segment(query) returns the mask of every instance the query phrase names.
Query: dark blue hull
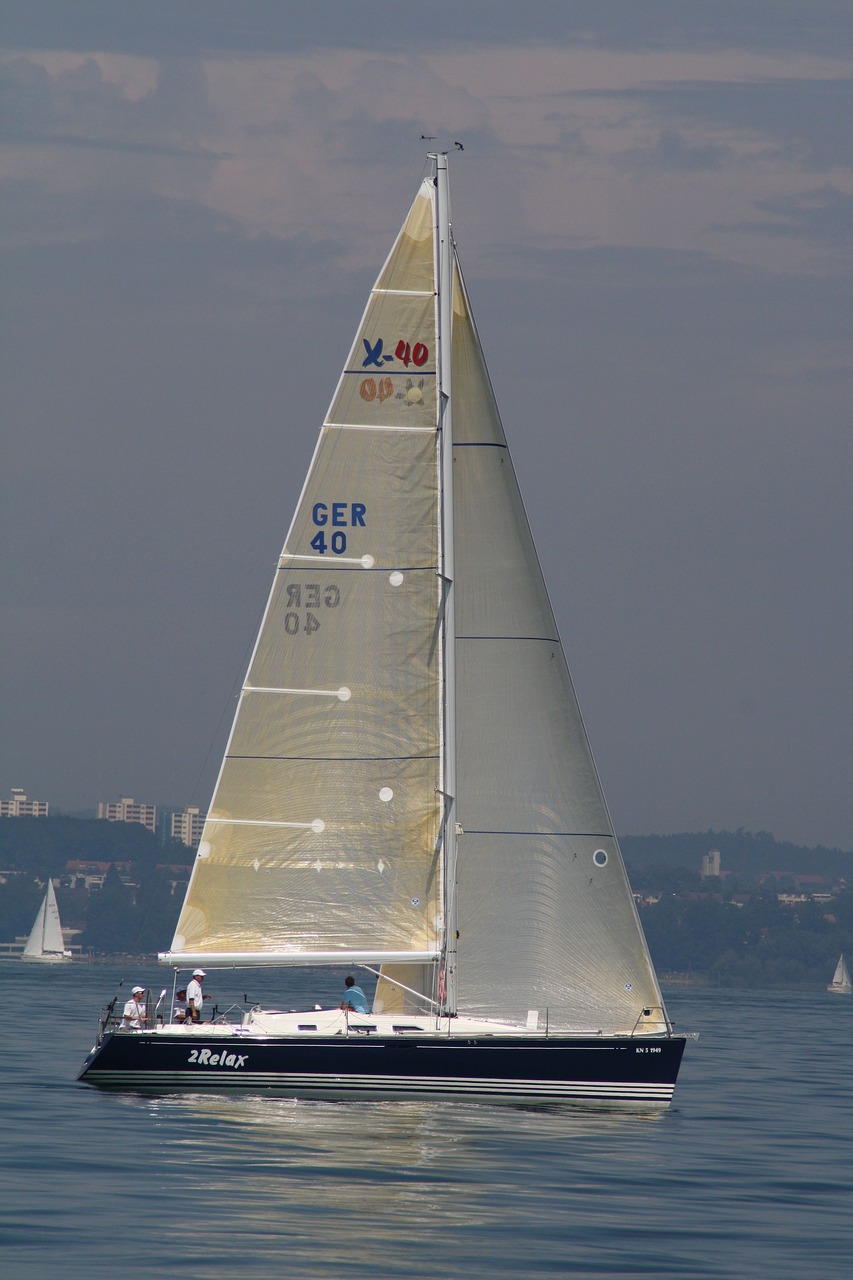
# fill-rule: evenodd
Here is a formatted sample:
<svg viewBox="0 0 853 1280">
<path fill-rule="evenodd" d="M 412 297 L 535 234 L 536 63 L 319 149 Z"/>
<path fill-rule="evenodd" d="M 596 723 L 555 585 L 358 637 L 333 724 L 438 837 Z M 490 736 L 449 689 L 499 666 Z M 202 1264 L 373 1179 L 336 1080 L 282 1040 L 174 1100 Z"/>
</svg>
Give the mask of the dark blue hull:
<svg viewBox="0 0 853 1280">
<path fill-rule="evenodd" d="M 268 1037 L 245 1032 L 218 1033 L 212 1025 L 209 1032 L 171 1032 L 167 1029 L 107 1035 L 88 1057 L 77 1079 L 98 1087 L 151 1092 L 260 1092 L 313 1099 L 460 1098 L 499 1102 L 558 1102 L 641 1108 L 666 1106 L 671 1099 L 685 1045 L 684 1036 L 566 1037 L 553 1036 L 464 1038 L 429 1036 Z"/>
</svg>

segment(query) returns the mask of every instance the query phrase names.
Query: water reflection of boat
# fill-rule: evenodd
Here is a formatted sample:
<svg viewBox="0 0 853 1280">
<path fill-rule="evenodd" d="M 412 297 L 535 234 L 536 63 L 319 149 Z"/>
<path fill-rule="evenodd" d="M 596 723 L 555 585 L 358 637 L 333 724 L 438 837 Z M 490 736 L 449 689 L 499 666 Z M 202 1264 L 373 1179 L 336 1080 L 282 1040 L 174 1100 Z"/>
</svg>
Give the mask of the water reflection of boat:
<svg viewBox="0 0 853 1280">
<path fill-rule="evenodd" d="M 270 1276 L 285 1272 L 301 1276 L 344 1277 L 353 1273 L 355 1258 L 373 1274 L 457 1275 L 447 1258 L 441 1267 L 430 1254 L 436 1238 L 469 1239 L 476 1224 L 492 1224 L 500 1231 L 502 1197 L 511 1186 L 514 1215 L 520 1200 L 539 1228 L 565 1198 L 565 1185 L 555 1180 L 589 1159 L 589 1147 L 618 1149 L 621 1177 L 633 1165 L 648 1158 L 650 1127 L 667 1122 L 662 1110 L 642 1115 L 611 1111 L 590 1114 L 572 1108 L 504 1108 L 434 1101 L 357 1102 L 351 1105 L 280 1098 L 194 1094 L 150 1098 L 126 1097 L 124 1105 L 147 1113 L 162 1145 L 161 1158 L 168 1169 L 192 1170 L 205 1204 L 229 1205 L 228 1215 L 212 1215 L 206 1247 L 213 1251 L 224 1229 L 243 1233 L 256 1276 L 265 1263 Z M 158 1225 L 159 1247 L 181 1249 L 186 1227 L 167 1214 Z M 369 1223 L 368 1235 L 354 1240 L 351 1226 Z M 543 1179 L 556 1198 L 543 1210 Z M 555 1274 L 563 1273 L 558 1259 L 554 1260 Z M 320 1230 L 324 1222 L 340 1229 Z M 512 1275 L 527 1274 L 522 1264 Z"/>
<path fill-rule="evenodd" d="M 222 1091 L 260 1089 L 307 1097 L 444 1097 L 645 1107 L 669 1104 L 686 1040 L 669 1023 L 595 769 L 490 385 L 450 229 L 446 156 L 438 152 L 371 295 L 328 413 L 276 573 L 173 942 L 160 960 L 177 968 L 358 965 L 379 979 L 368 1013 L 329 1008 L 300 1013 L 253 1009 L 236 1023 L 155 1026 L 128 1033 L 104 1031 L 79 1077 L 101 1086 Z"/>
</svg>

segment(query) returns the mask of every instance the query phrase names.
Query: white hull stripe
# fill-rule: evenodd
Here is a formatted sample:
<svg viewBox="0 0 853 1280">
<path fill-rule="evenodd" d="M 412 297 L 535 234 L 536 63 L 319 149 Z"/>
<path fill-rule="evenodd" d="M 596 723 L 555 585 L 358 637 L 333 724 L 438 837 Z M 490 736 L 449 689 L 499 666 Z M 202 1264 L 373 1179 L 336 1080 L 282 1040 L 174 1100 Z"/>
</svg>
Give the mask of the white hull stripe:
<svg viewBox="0 0 853 1280">
<path fill-rule="evenodd" d="M 284 1090 L 307 1089 L 347 1093 L 383 1090 L 396 1093 L 456 1093 L 468 1095 L 600 1099 L 665 1103 L 671 1100 L 675 1085 L 671 1084 L 616 1082 L 565 1082 L 513 1080 L 496 1078 L 474 1080 L 464 1077 L 434 1077 L 424 1078 L 360 1074 L 356 1076 L 300 1073 L 252 1072 L 245 1075 L 210 1073 L 194 1069 L 174 1071 L 89 1071 L 86 1076 L 92 1083 L 121 1085 L 125 1087 L 144 1086 L 177 1086 L 202 1090 L 214 1088 L 241 1089 L 259 1088 Z"/>
</svg>

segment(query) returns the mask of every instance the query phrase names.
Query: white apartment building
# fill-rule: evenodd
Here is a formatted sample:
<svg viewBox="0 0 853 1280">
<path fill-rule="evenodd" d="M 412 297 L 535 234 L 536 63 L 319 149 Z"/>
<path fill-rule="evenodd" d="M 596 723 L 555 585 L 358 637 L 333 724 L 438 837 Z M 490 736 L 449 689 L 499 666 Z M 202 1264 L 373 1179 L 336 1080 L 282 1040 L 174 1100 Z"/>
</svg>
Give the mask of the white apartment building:
<svg viewBox="0 0 853 1280">
<path fill-rule="evenodd" d="M 98 802 L 97 818 L 115 822 L 139 823 L 156 835 L 156 805 L 139 803 L 130 797 L 124 797 L 116 802 Z"/>
<path fill-rule="evenodd" d="M 171 820 L 171 837 L 190 847 L 197 847 L 201 839 L 206 813 L 202 813 L 197 807 L 189 807 L 182 811 L 173 813 Z"/>
<path fill-rule="evenodd" d="M 29 799 L 21 788 L 12 788 L 10 793 L 11 799 L 7 801 L 0 801 L 0 816 L 9 817 L 29 816 L 40 817 L 47 817 L 49 813 L 49 803 Z"/>
<path fill-rule="evenodd" d="M 702 860 L 701 875 L 701 879 L 712 878 L 719 878 L 721 874 L 721 856 L 719 850 L 711 850 L 703 856 Z"/>
</svg>

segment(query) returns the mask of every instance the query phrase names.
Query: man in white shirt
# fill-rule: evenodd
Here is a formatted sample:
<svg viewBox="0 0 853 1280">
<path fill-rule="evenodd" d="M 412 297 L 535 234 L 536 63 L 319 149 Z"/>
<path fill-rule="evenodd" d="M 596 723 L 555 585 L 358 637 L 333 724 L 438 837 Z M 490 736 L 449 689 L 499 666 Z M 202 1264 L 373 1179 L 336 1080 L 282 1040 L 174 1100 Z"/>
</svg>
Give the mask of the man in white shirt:
<svg viewBox="0 0 853 1280">
<path fill-rule="evenodd" d="M 193 973 L 192 978 L 186 989 L 187 1010 L 189 1020 L 193 1022 L 201 1021 L 201 1016 L 205 997 L 203 993 L 201 984 L 206 975 L 205 971 L 197 968 Z"/>
<path fill-rule="evenodd" d="M 145 992 L 141 986 L 133 986 L 131 999 L 126 1002 L 123 1013 L 122 1027 L 132 1029 L 143 1029 L 146 1019 L 146 1006 L 143 1000 Z"/>
</svg>

